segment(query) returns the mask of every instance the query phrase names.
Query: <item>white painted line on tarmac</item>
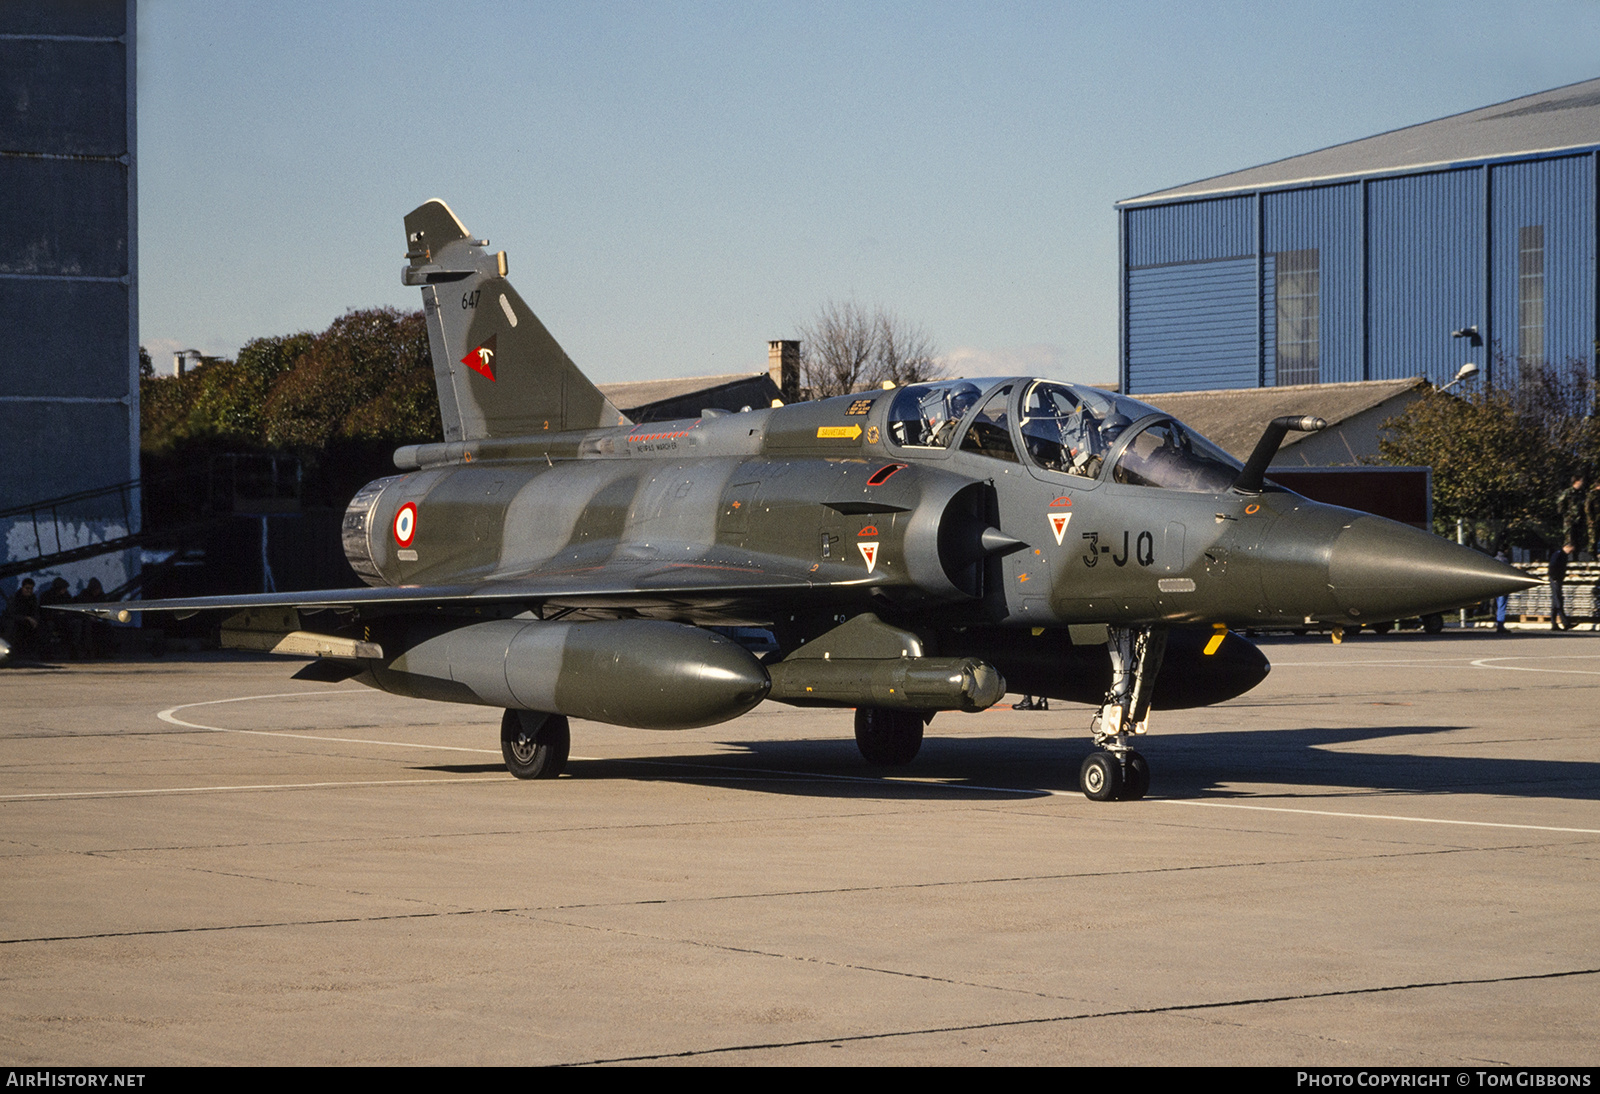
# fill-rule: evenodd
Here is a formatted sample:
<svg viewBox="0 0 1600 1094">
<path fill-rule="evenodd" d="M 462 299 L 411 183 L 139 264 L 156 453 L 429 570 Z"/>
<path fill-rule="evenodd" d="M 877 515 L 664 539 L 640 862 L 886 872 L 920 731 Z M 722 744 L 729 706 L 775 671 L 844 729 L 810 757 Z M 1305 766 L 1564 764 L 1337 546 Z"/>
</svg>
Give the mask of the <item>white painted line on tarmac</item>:
<svg viewBox="0 0 1600 1094">
<path fill-rule="evenodd" d="M 1359 813 L 1189 799 L 1146 799 L 1153 804 L 1183 805 L 1354 819 L 1589 835 L 1600 835 L 1600 829 Z M 179 705 L 160 712 L 157 716 L 170 724 L 216 732 L 392 747 L 431 749 L 500 755 L 499 750 L 311 735 L 277 731 L 231 729 L 190 722 L 175 717 L 177 711 L 204 706 L 267 699 L 363 694 L 365 689 L 340 691 L 297 692 L 241 697 Z M 759 768 L 721 776 L 715 781 L 758 781 L 775 776 L 827 782 L 856 782 L 1036 796 L 1075 797 L 1079 791 L 1039 788 L 1000 787 L 911 777 L 851 776 Z M 471 778 L 202 787 L 142 790 L 69 792 L 0 796 L 0 801 L 36 799 L 119 796 L 235 790 L 240 791 L 502 781 L 499 776 Z M 1573 656 L 1600 660 L 1600 655 L 1531 655 L 1523 657 L 1486 658 L 1467 663 L 1432 661 L 1437 664 L 1455 663 L 1462 667 L 1518 669 L 1518 667 L 1479 663 L 1512 659 L 1525 660 L 1569 659 Z M 617 762 L 658 766 L 715 769 L 717 765 L 690 762 L 612 758 Z M 1585 670 L 1519 669 L 1524 671 L 1573 672 Z M 1320 663 L 1290 663 L 1309 668 Z M 571 759 L 595 760 L 600 758 L 575 756 Z M 1382 661 L 1365 664 L 1394 664 Z"/>
<path fill-rule="evenodd" d="M 1281 667 L 1312 667 L 1321 668 L 1355 666 L 1402 666 L 1468 667 L 1470 663 L 1465 656 L 1456 658 L 1409 658 L 1358 660 L 1335 660 L 1311 662 L 1298 662 L 1272 661 L 1271 665 L 1274 670 Z"/>
<path fill-rule="evenodd" d="M 1419 817 L 1396 815 L 1382 815 L 1270 806 L 1188 799 L 1146 799 L 1153 803 L 1260 811 L 1370 820 L 1394 821 L 1425 824 L 1450 825 L 1564 833 L 1600 835 L 1600 829 L 1595 829 Z"/>
<path fill-rule="evenodd" d="M 1491 662 L 1514 660 L 1593 660 L 1598 658 L 1592 655 L 1576 655 L 1571 656 L 1537 657 L 1499 657 L 1478 659 L 1471 663 L 1473 667 L 1506 671 L 1513 671 L 1589 675 L 1600 675 L 1600 671 L 1588 670 L 1546 668 L 1498 664 Z"/>
<path fill-rule="evenodd" d="M 52 792 L 0 795 L 0 802 L 122 797 L 215 792 L 247 792 L 404 785 L 419 785 L 467 782 L 503 782 L 503 775 L 471 778 L 374 780 L 368 781 L 337 781 L 310 783 L 226 785 L 118 790 Z"/>
<path fill-rule="evenodd" d="M 364 694 L 366 689 L 347 689 L 339 691 L 324 691 L 269 694 L 208 701 L 178 705 L 159 712 L 157 716 L 164 721 L 178 726 L 215 732 L 299 739 L 327 742 L 361 744 L 389 747 L 465 752 L 477 754 L 502 755 L 500 749 L 489 749 L 338 737 L 279 731 L 248 730 L 213 726 L 186 721 L 175 716 L 176 712 L 199 707 L 258 700 Z"/>
</svg>

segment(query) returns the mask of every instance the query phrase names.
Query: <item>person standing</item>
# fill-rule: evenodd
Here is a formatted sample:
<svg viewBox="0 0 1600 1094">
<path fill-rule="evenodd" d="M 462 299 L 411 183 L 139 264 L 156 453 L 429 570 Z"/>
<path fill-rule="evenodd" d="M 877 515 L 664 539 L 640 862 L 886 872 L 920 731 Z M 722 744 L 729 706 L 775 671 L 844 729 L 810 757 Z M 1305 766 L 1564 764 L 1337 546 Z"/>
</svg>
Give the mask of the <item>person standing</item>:
<svg viewBox="0 0 1600 1094">
<path fill-rule="evenodd" d="M 1495 599 L 1495 616 L 1496 620 L 1495 633 L 1500 634 L 1507 634 L 1506 620 L 1509 600 L 1509 595 L 1503 595 Z M 1510 565 L 1509 549 L 1503 538 L 1496 548 L 1495 560 Z"/>
<path fill-rule="evenodd" d="M 6 609 L 3 628 L 6 638 L 11 642 L 15 657 L 38 657 L 40 641 L 40 607 L 33 578 L 26 578 L 21 583 L 17 592 Z"/>
<path fill-rule="evenodd" d="M 1574 554 L 1579 545 L 1588 545 L 1591 541 L 1587 511 L 1589 500 L 1586 475 L 1579 473 L 1574 475 L 1571 486 L 1557 495 L 1556 506 L 1562 530 L 1563 542 L 1572 547 Z"/>
<path fill-rule="evenodd" d="M 1575 551 L 1575 545 L 1570 541 L 1551 554 L 1548 569 L 1548 579 L 1551 592 L 1551 630 L 1561 630 L 1570 629 L 1564 603 L 1564 584 L 1569 563 Z"/>
</svg>

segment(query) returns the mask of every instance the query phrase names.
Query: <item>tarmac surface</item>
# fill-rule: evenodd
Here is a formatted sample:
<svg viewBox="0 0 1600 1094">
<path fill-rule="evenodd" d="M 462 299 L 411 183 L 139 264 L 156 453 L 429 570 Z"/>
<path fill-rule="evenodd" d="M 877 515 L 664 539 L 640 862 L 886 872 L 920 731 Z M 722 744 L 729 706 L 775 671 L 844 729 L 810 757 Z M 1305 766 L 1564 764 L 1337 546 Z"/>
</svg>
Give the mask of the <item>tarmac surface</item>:
<svg viewBox="0 0 1600 1094">
<path fill-rule="evenodd" d="M 698 731 L 655 733 L 576 722 L 569 774 L 556 782 L 520 782 L 503 773 L 496 712 L 290 680 L 298 662 L 225 656 L 0 669 L 0 1061 L 13 1065 L 358 1064 L 956 1064 L 1597 1065 L 1600 1057 L 1600 635 L 1494 636 L 1483 634 L 1263 640 L 1275 670 L 1256 691 L 1221 707 L 1156 715 L 1143 750 L 1153 769 L 1152 796 L 1138 803 L 1090 803 L 1076 790 L 1078 765 L 1089 750 L 1087 707 L 938 716 L 916 764 L 890 773 L 863 765 L 853 743 L 850 714 L 766 705 L 741 720 Z"/>
</svg>

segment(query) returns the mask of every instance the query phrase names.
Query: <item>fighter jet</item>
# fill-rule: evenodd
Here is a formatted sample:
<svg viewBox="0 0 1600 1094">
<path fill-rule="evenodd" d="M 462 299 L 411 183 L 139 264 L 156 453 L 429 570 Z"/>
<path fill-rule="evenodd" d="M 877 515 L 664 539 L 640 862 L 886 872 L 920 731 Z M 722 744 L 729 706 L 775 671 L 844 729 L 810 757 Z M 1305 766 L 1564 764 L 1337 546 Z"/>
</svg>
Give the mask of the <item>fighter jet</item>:
<svg viewBox="0 0 1600 1094">
<path fill-rule="evenodd" d="M 1115 392 L 1042 378 L 952 379 L 761 409 L 646 424 L 631 424 L 576 367 L 507 280 L 508 258 L 468 232 L 444 202 L 433 199 L 407 215 L 404 283 L 421 289 L 446 439 L 396 450 L 397 474 L 368 483 L 351 501 L 343 523 L 343 550 L 367 588 L 164 600 L 129 606 L 148 611 L 226 610 L 224 643 L 316 658 L 297 677 L 357 681 L 402 695 L 504 708 L 500 736 L 507 769 L 521 779 L 555 778 L 566 764 L 572 719 L 671 730 L 734 720 L 766 699 L 802 706 L 854 708 L 858 748 L 870 765 L 910 764 L 937 712 L 985 710 L 1010 690 L 1090 704 L 1095 749 L 1080 767 L 1081 790 L 1092 800 L 1137 800 L 1149 790 L 1150 766 L 1135 745 L 1156 710 L 1213 704 L 1242 694 L 1266 677 L 1269 662 L 1238 629 L 1374 623 L 1442 611 L 1536 584 L 1511 567 L 1408 526 L 1311 501 L 1266 480 L 1265 469 L 1288 431 L 1321 428 L 1314 418 L 1275 419 L 1244 466 L 1170 415 Z M 753 627 L 772 637 L 757 650 L 740 638 Z"/>
</svg>

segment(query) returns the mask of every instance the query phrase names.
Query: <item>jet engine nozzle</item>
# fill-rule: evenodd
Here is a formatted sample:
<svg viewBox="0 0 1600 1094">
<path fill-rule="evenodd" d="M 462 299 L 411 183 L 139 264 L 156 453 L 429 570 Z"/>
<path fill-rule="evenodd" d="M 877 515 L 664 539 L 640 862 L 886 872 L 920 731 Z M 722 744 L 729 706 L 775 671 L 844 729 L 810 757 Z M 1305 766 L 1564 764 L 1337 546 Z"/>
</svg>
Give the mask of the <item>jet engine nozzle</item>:
<svg viewBox="0 0 1600 1094">
<path fill-rule="evenodd" d="M 1379 621 L 1447 611 L 1537 585 L 1539 580 L 1481 553 L 1411 527 L 1378 517 L 1358 516 L 1333 541 L 1328 563 L 1328 585 L 1338 606 L 1353 620 Z"/>
</svg>

